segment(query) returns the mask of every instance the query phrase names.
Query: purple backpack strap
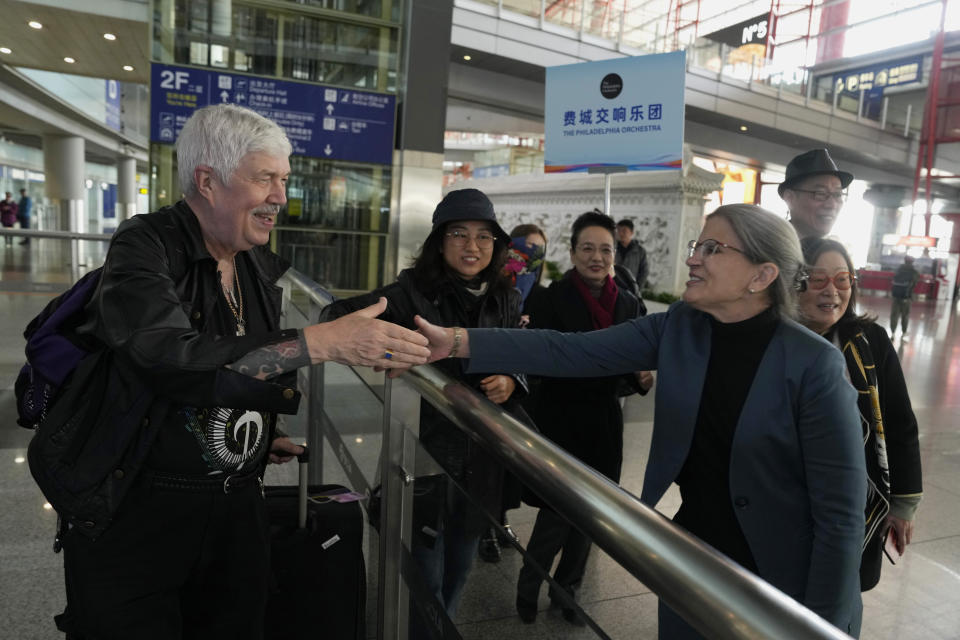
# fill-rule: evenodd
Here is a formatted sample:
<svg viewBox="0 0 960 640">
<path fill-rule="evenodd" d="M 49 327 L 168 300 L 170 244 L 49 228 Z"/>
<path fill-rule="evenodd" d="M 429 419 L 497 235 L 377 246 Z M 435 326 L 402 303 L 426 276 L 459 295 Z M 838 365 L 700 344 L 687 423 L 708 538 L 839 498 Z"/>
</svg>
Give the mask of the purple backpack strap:
<svg viewBox="0 0 960 640">
<path fill-rule="evenodd" d="M 20 371 L 16 384 L 19 418 L 18 423 L 25 427 L 34 428 L 43 418 L 62 385 L 89 351 L 74 343 L 64 332 L 67 324 L 76 314 L 81 313 L 92 297 L 99 283 L 102 270 L 98 268 L 86 274 L 67 291 L 48 304 L 46 308 L 31 321 L 24 333 L 27 343 L 25 350 L 27 361 Z"/>
</svg>

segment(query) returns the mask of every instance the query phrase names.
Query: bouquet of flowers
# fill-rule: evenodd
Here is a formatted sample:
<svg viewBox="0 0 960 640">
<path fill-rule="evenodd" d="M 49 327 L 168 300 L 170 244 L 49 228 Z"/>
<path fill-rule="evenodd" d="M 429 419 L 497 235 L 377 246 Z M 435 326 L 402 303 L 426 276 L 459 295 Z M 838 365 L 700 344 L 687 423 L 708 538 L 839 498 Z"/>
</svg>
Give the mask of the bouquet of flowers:
<svg viewBox="0 0 960 640">
<path fill-rule="evenodd" d="M 512 238 L 508 251 L 507 261 L 504 267 L 504 272 L 510 276 L 515 287 L 520 290 L 523 300 L 525 301 L 533 286 L 538 280 L 543 266 L 545 254 L 545 246 L 527 243 L 524 237 Z"/>
</svg>

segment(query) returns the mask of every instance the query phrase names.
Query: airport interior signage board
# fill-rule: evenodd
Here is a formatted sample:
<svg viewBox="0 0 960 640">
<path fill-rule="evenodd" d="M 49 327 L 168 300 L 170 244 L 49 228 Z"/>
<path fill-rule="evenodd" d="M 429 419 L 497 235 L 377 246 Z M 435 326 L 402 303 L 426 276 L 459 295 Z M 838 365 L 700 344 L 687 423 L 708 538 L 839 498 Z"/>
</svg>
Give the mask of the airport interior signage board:
<svg viewBox="0 0 960 640">
<path fill-rule="evenodd" d="M 546 71 L 545 120 L 545 172 L 632 171 L 681 169 L 684 116 L 685 52 L 667 53 L 550 67 Z"/>
<path fill-rule="evenodd" d="M 770 13 L 763 13 L 753 18 L 703 36 L 711 40 L 724 43 L 735 48 L 751 44 L 758 44 L 766 47 L 771 30 L 769 26 Z"/>
<path fill-rule="evenodd" d="M 916 55 L 866 67 L 846 70 L 832 74 L 834 90 L 839 93 L 857 96 L 862 90 L 870 94 L 882 95 L 885 88 L 918 83 L 922 82 L 923 60 L 923 55 Z"/>
<path fill-rule="evenodd" d="M 123 131 L 123 127 L 121 115 L 122 111 L 121 102 L 121 94 L 119 84 L 116 80 L 109 79 L 105 81 L 105 123 L 110 127 L 118 131 Z"/>
<path fill-rule="evenodd" d="M 186 121 L 196 109 L 212 104 L 233 103 L 247 107 L 276 122 L 284 129 L 297 155 L 361 162 L 391 164 L 394 144 L 395 96 L 371 92 L 221 72 L 216 70 L 193 68 L 153 63 L 151 74 L 151 142 L 174 143 Z"/>
</svg>

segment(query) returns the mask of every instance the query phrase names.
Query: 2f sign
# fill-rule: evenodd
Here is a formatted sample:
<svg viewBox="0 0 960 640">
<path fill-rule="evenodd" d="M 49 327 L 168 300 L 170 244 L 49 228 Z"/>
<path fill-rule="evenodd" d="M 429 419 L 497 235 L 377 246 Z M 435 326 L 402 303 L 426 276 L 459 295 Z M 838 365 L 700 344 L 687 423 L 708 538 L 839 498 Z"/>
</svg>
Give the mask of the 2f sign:
<svg viewBox="0 0 960 640">
<path fill-rule="evenodd" d="M 741 40 L 741 44 L 748 44 L 757 41 L 763 41 L 767 35 L 767 20 L 764 20 L 747 26 L 743 28 Z"/>
<path fill-rule="evenodd" d="M 167 89 L 179 90 L 189 82 L 189 72 L 185 71 L 161 70 L 161 77 L 160 88 Z"/>
</svg>

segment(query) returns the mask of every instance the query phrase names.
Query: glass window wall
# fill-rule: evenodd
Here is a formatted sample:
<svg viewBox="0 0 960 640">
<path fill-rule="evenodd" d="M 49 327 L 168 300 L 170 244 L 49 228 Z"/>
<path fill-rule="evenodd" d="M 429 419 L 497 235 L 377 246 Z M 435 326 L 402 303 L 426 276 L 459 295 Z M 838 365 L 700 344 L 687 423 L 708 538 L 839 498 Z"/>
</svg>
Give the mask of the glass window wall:
<svg viewBox="0 0 960 640">
<path fill-rule="evenodd" d="M 158 0 L 154 21 L 153 56 L 159 62 L 214 67 L 249 73 L 382 91 L 394 91 L 397 67 L 398 29 L 396 25 L 386 26 L 381 19 L 364 24 L 356 19 L 345 20 L 302 12 L 232 3 L 232 15 L 223 15 L 222 3 L 217 0 Z M 358 2 L 318 2 L 307 6 L 336 5 L 344 12 L 355 5 L 366 7 L 368 3 Z M 383 9 L 377 1 L 378 11 Z"/>
<path fill-rule="evenodd" d="M 154 0 L 153 49 L 154 60 L 162 63 L 195 65 L 269 77 L 386 92 L 396 91 L 399 3 L 394 0 L 311 0 L 259 2 L 208 0 Z M 290 158 L 291 168 L 287 205 L 281 210 L 272 240 L 273 248 L 311 278 L 337 291 L 365 291 L 381 285 L 390 215 L 391 171 L 389 166 L 341 162 L 334 160 L 296 156 Z M 181 198 L 174 145 L 153 143 L 151 147 L 151 207 L 157 208 L 174 203 Z"/>
</svg>

